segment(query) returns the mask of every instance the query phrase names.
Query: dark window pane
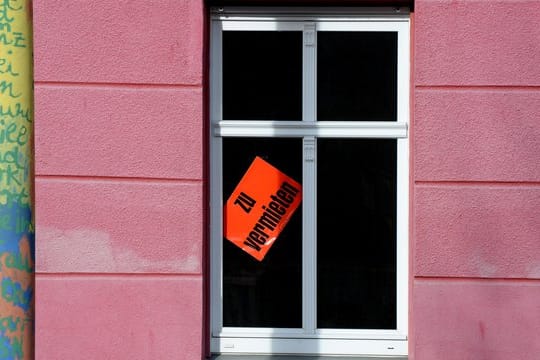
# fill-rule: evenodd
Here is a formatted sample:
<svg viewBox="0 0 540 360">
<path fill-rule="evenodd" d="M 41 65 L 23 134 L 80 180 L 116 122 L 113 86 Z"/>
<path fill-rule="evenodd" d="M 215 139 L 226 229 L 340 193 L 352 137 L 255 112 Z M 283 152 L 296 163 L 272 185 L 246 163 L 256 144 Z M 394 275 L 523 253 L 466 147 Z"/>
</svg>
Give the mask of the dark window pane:
<svg viewBox="0 0 540 360">
<path fill-rule="evenodd" d="M 277 327 L 298 328 L 302 327 L 302 270 L 302 213 L 300 205 L 261 263 L 227 240 L 223 238 L 223 325 L 230 327 Z M 223 201 L 226 202 L 255 157 L 259 156 L 298 182 L 302 183 L 302 139 L 224 138 L 223 143 Z"/>
<path fill-rule="evenodd" d="M 396 140 L 368 139 L 318 139 L 317 215 L 318 291 L 317 297 L 318 309 L 318 328 L 396 329 Z"/>
<path fill-rule="evenodd" d="M 317 105 L 319 121 L 396 121 L 397 83 L 397 33 L 391 32 L 318 32 L 317 46 L 318 50 L 317 69 Z"/>
<path fill-rule="evenodd" d="M 233 31 L 225 31 L 223 35 L 223 119 L 228 120 L 302 120 L 302 31 L 290 32 L 262 31 L 255 32 Z"/>
</svg>

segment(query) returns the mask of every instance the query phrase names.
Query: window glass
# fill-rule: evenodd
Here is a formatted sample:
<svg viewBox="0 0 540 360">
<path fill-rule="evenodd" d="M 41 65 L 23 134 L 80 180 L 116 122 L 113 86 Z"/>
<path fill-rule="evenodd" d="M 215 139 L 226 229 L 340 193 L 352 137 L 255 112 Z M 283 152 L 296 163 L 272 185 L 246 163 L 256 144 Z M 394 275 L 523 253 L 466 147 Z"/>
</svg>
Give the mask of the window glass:
<svg viewBox="0 0 540 360">
<path fill-rule="evenodd" d="M 298 31 L 257 31 L 253 32 L 241 31 L 225 31 L 223 35 L 223 120 L 302 120 L 302 32 Z"/>
<path fill-rule="evenodd" d="M 317 202 L 317 316 L 319 328 L 333 328 L 392 329 L 396 327 L 396 139 L 318 139 Z"/>
<path fill-rule="evenodd" d="M 396 121 L 397 77 L 397 32 L 337 32 L 322 31 L 317 33 L 317 120 L 322 121 Z"/>
<path fill-rule="evenodd" d="M 300 206 L 295 212 L 263 260 L 259 262 L 226 239 L 223 239 L 223 325 L 234 327 L 264 327 L 301 328 L 302 322 L 302 211 Z M 224 138 L 223 143 L 223 202 L 227 200 L 256 156 L 260 157 L 298 182 L 302 183 L 302 139 L 264 138 Z"/>
</svg>

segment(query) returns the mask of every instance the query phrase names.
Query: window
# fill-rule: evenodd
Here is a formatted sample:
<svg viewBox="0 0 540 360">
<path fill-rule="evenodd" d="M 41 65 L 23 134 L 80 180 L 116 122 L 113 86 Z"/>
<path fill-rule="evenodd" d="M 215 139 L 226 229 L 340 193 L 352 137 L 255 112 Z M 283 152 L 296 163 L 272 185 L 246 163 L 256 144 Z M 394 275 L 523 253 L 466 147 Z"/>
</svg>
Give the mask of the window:
<svg viewBox="0 0 540 360">
<path fill-rule="evenodd" d="M 212 9 L 211 26 L 210 142 L 211 162 L 211 351 L 217 353 L 407 355 L 408 277 L 408 127 L 409 101 L 409 15 L 405 9 L 230 9 Z M 292 214 L 261 262 L 224 237 L 224 230 L 232 220 L 224 217 L 226 205 L 257 157 L 300 184 L 301 204 Z M 280 220 L 290 202 L 260 203 L 244 192 L 235 202 L 244 212 L 273 206 L 275 219 Z M 260 243 L 265 245 L 276 223 L 259 224 Z M 260 247 L 252 241 L 252 249 Z"/>
</svg>

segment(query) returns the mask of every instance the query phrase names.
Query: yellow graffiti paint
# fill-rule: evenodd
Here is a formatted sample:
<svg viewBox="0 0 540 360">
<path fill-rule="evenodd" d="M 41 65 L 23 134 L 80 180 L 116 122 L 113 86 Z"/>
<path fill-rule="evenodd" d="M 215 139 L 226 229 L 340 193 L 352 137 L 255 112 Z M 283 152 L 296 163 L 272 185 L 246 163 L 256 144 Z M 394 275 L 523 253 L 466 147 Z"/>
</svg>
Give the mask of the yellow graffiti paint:
<svg viewBox="0 0 540 360">
<path fill-rule="evenodd" d="M 34 231 L 33 190 L 33 74 L 31 0 L 0 0 L 0 359 L 34 359 L 33 345 L 34 303 Z"/>
</svg>

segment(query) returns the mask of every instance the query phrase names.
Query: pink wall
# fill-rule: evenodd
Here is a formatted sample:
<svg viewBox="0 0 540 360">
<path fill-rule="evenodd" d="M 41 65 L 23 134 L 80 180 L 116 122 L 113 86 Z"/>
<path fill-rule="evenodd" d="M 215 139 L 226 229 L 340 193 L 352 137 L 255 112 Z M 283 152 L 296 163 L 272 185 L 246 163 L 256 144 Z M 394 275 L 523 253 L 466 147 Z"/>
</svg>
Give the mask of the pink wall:
<svg viewBox="0 0 540 360">
<path fill-rule="evenodd" d="M 414 243 L 412 313 L 413 328 L 411 352 L 416 360 L 433 359 L 458 360 L 537 359 L 540 350 L 540 137 L 540 2 L 509 0 L 415 0 L 414 158 L 413 239 Z"/>
<path fill-rule="evenodd" d="M 203 226 L 203 0 L 109 1 L 86 1 L 34 0 L 36 105 L 37 303 L 36 346 L 38 359 L 200 359 L 203 353 Z M 412 246 L 411 359 L 423 360 L 444 359 L 534 359 L 540 352 L 540 243 L 540 69 L 540 1 L 415 0 L 412 154 L 413 194 L 411 201 Z"/>
<path fill-rule="evenodd" d="M 34 0 L 36 127 L 36 192 L 38 241 L 37 254 L 36 359 L 197 359 L 202 357 L 203 302 L 202 259 L 203 233 L 203 104 L 202 92 L 203 30 L 203 1 L 176 0 L 92 1 Z"/>
</svg>

